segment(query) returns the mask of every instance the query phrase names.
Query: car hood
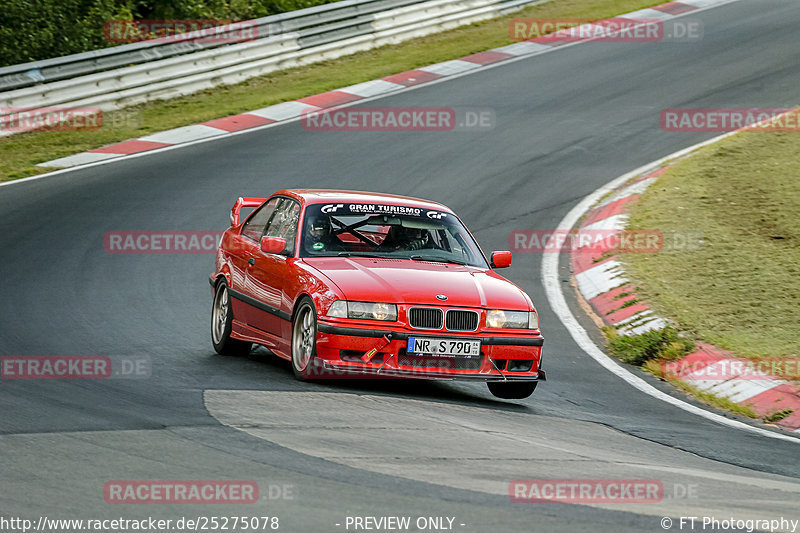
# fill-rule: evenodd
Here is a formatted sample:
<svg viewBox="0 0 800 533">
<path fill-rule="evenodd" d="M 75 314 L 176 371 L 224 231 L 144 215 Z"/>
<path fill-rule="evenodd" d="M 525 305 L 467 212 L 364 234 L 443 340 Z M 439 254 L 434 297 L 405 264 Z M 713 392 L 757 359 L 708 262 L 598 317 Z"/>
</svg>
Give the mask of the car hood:
<svg viewBox="0 0 800 533">
<path fill-rule="evenodd" d="M 306 264 L 318 271 L 333 282 L 344 294 L 345 299 L 353 301 L 375 301 L 405 304 L 442 305 L 458 307 L 479 307 L 524 310 L 532 304 L 526 294 L 514 284 L 489 270 L 466 266 L 399 259 L 356 258 L 336 257 L 332 258 L 305 258 Z M 437 295 L 447 295 L 447 301 L 437 300 Z"/>
</svg>

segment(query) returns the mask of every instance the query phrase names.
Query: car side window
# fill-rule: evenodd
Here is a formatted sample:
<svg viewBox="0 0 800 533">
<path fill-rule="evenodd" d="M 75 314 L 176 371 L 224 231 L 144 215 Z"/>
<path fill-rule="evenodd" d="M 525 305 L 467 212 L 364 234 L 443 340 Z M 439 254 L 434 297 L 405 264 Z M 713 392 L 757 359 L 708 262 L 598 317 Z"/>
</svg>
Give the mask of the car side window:
<svg viewBox="0 0 800 533">
<path fill-rule="evenodd" d="M 283 253 L 293 253 L 299 219 L 300 207 L 298 203 L 288 198 L 283 198 L 276 209 L 272 218 L 269 222 L 265 232 L 265 236 L 285 238 L 286 242 L 286 246 Z"/>
<path fill-rule="evenodd" d="M 259 242 L 264 232 L 264 228 L 275 210 L 281 198 L 272 198 L 261 207 L 247 220 L 242 229 L 241 234 L 257 242 Z"/>
</svg>

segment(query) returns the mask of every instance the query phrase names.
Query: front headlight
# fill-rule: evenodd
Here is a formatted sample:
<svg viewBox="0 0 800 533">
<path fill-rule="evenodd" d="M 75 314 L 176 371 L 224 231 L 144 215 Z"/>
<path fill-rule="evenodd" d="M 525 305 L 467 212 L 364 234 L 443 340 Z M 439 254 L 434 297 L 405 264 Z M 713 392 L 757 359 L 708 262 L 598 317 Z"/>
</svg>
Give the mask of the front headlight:
<svg viewBox="0 0 800 533">
<path fill-rule="evenodd" d="M 340 300 L 333 303 L 329 309 L 327 316 L 340 318 L 361 319 L 387 321 L 397 321 L 397 308 L 395 304 L 386 303 L 356 302 L 344 301 Z"/>
<path fill-rule="evenodd" d="M 487 328 L 518 329 L 538 329 L 538 317 L 535 311 L 518 311 L 496 310 L 489 310 L 486 317 Z"/>
</svg>

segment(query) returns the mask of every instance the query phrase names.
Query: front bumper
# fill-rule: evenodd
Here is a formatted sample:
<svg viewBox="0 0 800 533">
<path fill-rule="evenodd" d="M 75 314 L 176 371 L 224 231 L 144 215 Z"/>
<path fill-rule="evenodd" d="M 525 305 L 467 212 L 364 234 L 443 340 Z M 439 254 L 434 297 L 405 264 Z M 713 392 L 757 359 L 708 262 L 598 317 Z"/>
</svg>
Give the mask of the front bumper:
<svg viewBox="0 0 800 533">
<path fill-rule="evenodd" d="M 381 377 L 459 380 L 530 382 L 546 380 L 546 374 L 541 368 L 541 351 L 544 340 L 538 335 L 489 335 L 484 332 L 472 333 L 461 333 L 420 330 L 411 331 L 405 330 L 378 329 L 344 326 L 320 321 L 318 325 L 317 348 L 317 358 L 323 374 L 338 377 Z M 422 356 L 406 353 L 407 340 L 411 337 L 440 337 L 481 340 L 481 357 L 465 358 L 445 356 Z M 360 357 L 372 349 L 377 349 L 375 354 L 365 362 Z"/>
<path fill-rule="evenodd" d="M 456 373 L 447 373 L 430 370 L 425 371 L 401 369 L 364 367 L 360 369 L 354 365 L 339 365 L 323 361 L 322 363 L 324 371 L 343 377 L 356 377 L 367 376 L 410 379 L 458 380 L 487 381 L 506 381 L 523 382 L 546 381 L 546 372 L 540 368 L 536 376 L 520 375 L 507 373 L 503 375 Z"/>
</svg>

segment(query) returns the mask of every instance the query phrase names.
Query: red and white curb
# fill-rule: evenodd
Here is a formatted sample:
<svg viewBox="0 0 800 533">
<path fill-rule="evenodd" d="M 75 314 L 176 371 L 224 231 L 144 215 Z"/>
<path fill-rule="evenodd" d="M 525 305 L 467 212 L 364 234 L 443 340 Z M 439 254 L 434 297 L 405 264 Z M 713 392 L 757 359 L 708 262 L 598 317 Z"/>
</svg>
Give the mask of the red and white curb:
<svg viewBox="0 0 800 533">
<path fill-rule="evenodd" d="M 626 230 L 628 217 L 627 210 L 637 200 L 647 187 L 655 182 L 671 165 L 665 165 L 643 175 L 635 177 L 614 191 L 587 211 L 578 228 L 579 232 L 602 229 L 609 232 L 609 236 L 598 245 L 571 254 L 571 266 L 579 291 L 605 324 L 615 327 L 621 335 L 632 335 L 660 329 L 667 325 L 667 321 L 653 313 L 648 304 L 635 293 L 635 288 L 625 275 L 623 265 L 607 252 L 613 249 L 611 236 Z M 800 385 L 765 373 L 753 380 L 752 362 L 711 345 L 701 344 L 695 352 L 674 363 L 674 368 L 683 370 L 675 373 L 674 377 L 701 390 L 749 407 L 760 416 L 767 416 L 791 408 L 792 413 L 776 423 L 783 429 L 800 432 Z"/>
<path fill-rule="evenodd" d="M 614 255 L 607 255 L 609 250 L 613 250 L 613 237 L 626 229 L 628 216 L 625 209 L 639 197 L 642 192 L 664 172 L 665 167 L 639 178 L 615 191 L 586 214 L 579 228 L 579 232 L 589 232 L 597 230 L 608 232 L 607 237 L 587 250 L 582 250 L 571 255 L 572 269 L 580 292 L 607 325 L 616 326 L 621 334 L 630 335 L 663 328 L 668 324 L 664 319 L 655 315 L 646 304 L 642 303 L 626 276 L 622 265 Z"/>
<path fill-rule="evenodd" d="M 546 36 L 512 44 L 487 51 L 366 82 L 236 115 L 169 130 L 38 164 L 41 167 L 65 168 L 78 166 L 211 138 L 217 138 L 250 129 L 296 119 L 304 114 L 340 106 L 460 75 L 466 72 L 513 59 L 547 52 L 560 47 L 591 41 L 592 37 L 572 39 L 556 42 Z M 699 10 L 730 2 L 731 0 L 684 0 L 680 2 L 671 2 L 622 15 L 602 22 L 639 23 L 656 20 L 665 21 Z"/>
</svg>

